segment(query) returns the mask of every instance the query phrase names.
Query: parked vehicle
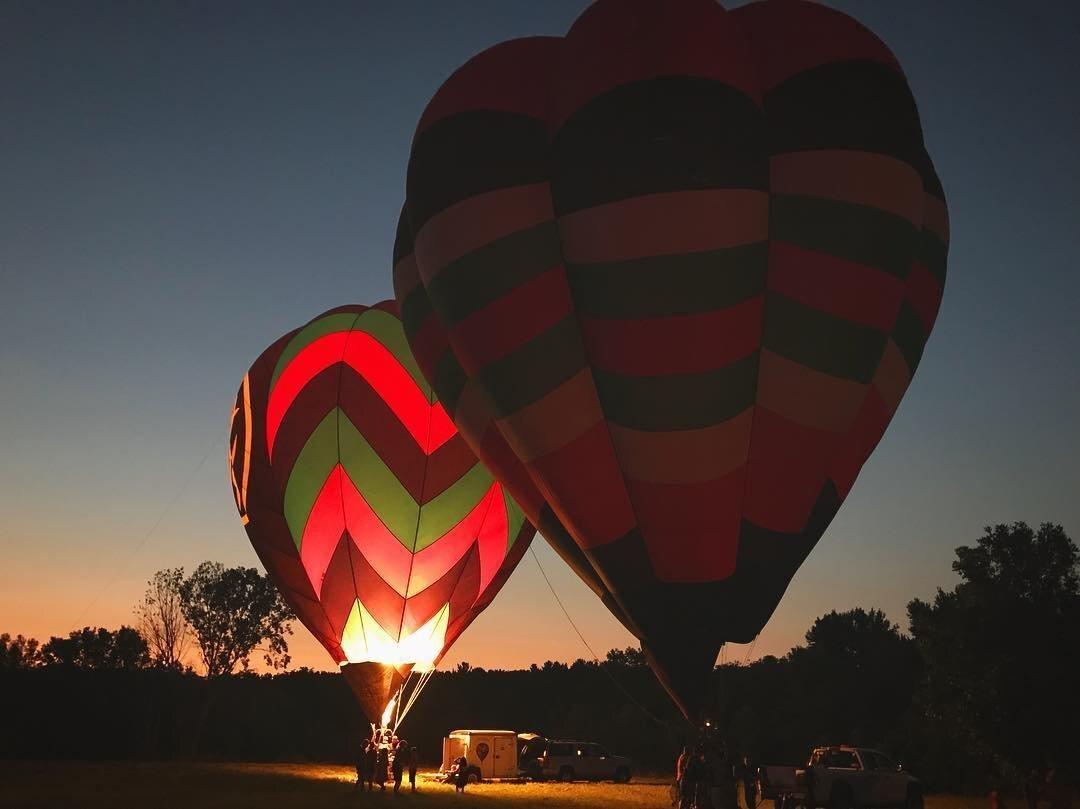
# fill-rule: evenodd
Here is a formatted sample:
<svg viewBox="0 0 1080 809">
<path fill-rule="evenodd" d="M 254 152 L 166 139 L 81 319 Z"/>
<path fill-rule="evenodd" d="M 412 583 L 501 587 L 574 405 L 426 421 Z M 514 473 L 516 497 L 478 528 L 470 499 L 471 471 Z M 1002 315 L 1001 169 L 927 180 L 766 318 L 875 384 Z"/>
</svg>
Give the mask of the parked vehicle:
<svg viewBox="0 0 1080 809">
<path fill-rule="evenodd" d="M 464 755 L 468 764 L 467 779 L 469 783 L 476 783 L 484 779 L 513 778 L 518 777 L 518 742 L 516 732 L 507 730 L 453 730 L 443 741 L 443 752 L 440 773 L 448 773 L 454 761 Z"/>
<path fill-rule="evenodd" d="M 519 768 L 521 776 L 537 780 L 555 779 L 561 781 L 588 780 L 610 780 L 620 783 L 627 783 L 631 779 L 633 767 L 631 760 L 626 757 L 612 754 L 599 744 L 572 740 L 552 740 L 536 737 L 524 741 L 519 757 Z"/>
<path fill-rule="evenodd" d="M 805 767 L 764 766 L 759 769 L 759 793 L 763 799 L 772 798 L 776 809 L 794 809 L 797 805 L 812 809 L 819 807 L 830 809 L 862 809 L 872 807 L 902 807 L 906 809 L 923 809 L 923 791 L 921 782 L 879 750 L 841 745 L 814 748 Z"/>
</svg>

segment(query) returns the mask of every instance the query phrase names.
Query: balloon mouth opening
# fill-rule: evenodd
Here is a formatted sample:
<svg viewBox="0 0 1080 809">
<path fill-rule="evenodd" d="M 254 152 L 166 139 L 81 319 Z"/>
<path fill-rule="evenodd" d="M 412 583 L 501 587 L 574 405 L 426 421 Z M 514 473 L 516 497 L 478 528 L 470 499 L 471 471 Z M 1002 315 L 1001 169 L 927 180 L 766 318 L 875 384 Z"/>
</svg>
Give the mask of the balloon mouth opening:
<svg viewBox="0 0 1080 809">
<path fill-rule="evenodd" d="M 449 603 L 444 604 L 425 624 L 414 631 L 395 640 L 376 620 L 357 598 L 343 630 L 341 647 L 346 659 L 340 665 L 370 662 L 392 666 L 398 668 L 405 666 L 422 673 L 433 669 L 444 647 L 449 615 Z"/>
</svg>

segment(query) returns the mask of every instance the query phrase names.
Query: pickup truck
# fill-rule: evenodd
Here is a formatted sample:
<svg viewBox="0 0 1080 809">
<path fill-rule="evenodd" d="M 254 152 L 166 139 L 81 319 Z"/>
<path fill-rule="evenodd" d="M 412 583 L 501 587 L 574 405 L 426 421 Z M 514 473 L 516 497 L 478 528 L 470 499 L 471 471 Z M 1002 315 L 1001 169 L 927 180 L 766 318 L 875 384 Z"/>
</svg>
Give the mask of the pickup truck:
<svg viewBox="0 0 1080 809">
<path fill-rule="evenodd" d="M 759 793 L 763 799 L 772 798 L 776 809 L 794 809 L 797 805 L 809 809 L 824 807 L 831 809 L 865 809 L 869 807 L 902 807 L 906 809 L 923 809 L 923 792 L 921 783 L 883 753 L 872 749 L 842 745 L 814 748 L 805 767 L 763 766 L 758 770 Z"/>
</svg>

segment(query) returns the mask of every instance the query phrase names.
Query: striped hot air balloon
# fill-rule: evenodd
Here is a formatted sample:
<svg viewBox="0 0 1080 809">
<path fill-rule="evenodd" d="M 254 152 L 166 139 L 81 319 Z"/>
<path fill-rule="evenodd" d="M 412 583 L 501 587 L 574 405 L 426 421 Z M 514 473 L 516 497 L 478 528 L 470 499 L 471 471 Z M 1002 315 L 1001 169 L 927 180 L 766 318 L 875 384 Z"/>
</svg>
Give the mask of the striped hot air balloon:
<svg viewBox="0 0 1080 809">
<path fill-rule="evenodd" d="M 943 190 L 926 151 L 914 99 L 894 56 L 874 34 L 843 13 L 803 0 L 764 0 L 728 12 L 713 0 L 600 0 L 584 12 L 565 36 L 521 39 L 496 45 L 463 65 L 435 94 L 416 128 L 395 258 L 395 286 L 409 340 L 426 375 L 475 450 L 537 516 L 563 528 L 580 551 L 573 563 L 636 633 L 661 681 L 688 715 L 700 710 L 709 672 L 724 641 L 748 642 L 763 628 L 795 572 L 830 523 L 895 411 L 915 371 L 936 317 L 945 280 L 948 222 Z"/>
<path fill-rule="evenodd" d="M 429 671 L 466 627 L 493 598 L 529 545 L 535 531 L 513 499 L 477 459 L 446 414 L 417 367 L 405 338 L 393 300 L 370 307 L 347 306 L 329 311 L 275 342 L 258 358 L 244 378 L 233 411 L 230 460 L 233 489 L 240 515 L 256 552 L 296 614 L 341 667 L 369 719 L 375 723 L 411 671 Z"/>
</svg>

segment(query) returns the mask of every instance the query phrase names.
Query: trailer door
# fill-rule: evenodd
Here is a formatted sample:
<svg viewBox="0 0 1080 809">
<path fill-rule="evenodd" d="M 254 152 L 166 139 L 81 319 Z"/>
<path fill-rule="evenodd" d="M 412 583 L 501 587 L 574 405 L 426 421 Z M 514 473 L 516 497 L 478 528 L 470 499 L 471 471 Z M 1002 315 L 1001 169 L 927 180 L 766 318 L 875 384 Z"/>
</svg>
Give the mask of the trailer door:
<svg viewBox="0 0 1080 809">
<path fill-rule="evenodd" d="M 516 739 L 513 737 L 500 735 L 493 738 L 493 777 L 500 778 L 511 778 L 517 776 L 516 747 Z"/>
</svg>

